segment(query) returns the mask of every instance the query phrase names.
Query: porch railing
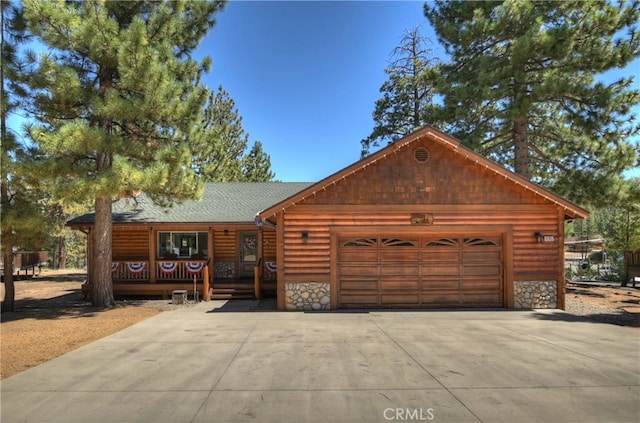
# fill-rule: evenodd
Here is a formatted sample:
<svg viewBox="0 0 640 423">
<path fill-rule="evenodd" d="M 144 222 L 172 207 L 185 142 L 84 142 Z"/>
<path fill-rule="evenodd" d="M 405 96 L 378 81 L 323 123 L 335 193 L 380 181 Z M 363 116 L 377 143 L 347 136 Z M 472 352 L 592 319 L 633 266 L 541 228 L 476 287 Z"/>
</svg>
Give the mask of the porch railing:
<svg viewBox="0 0 640 423">
<path fill-rule="evenodd" d="M 205 271 L 207 264 L 207 260 L 162 260 L 156 262 L 156 279 L 158 282 L 167 281 L 193 281 L 194 275 L 198 281 L 203 281 Z M 112 263 L 112 279 L 116 281 L 149 281 L 150 277 L 149 261 L 118 261 L 114 260 Z"/>
<path fill-rule="evenodd" d="M 112 279 L 120 281 L 128 281 L 149 280 L 149 261 L 112 261 Z"/>
<path fill-rule="evenodd" d="M 173 281 L 193 281 L 194 275 L 197 280 L 204 280 L 204 271 L 207 265 L 207 260 L 190 260 L 172 261 L 163 260 L 157 262 L 158 269 L 157 267 L 156 277 L 158 281 L 170 280 Z"/>
</svg>

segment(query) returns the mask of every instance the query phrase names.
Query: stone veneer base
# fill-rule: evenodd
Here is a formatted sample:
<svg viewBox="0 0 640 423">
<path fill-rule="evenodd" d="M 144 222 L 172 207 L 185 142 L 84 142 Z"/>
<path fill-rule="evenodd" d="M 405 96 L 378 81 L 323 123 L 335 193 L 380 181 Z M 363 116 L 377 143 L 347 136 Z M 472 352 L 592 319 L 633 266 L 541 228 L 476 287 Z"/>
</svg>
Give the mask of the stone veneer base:
<svg viewBox="0 0 640 423">
<path fill-rule="evenodd" d="M 514 308 L 519 309 L 540 309 L 557 308 L 557 281 L 547 280 L 545 281 L 515 281 L 514 294 Z"/>
<path fill-rule="evenodd" d="M 326 282 L 302 282 L 298 283 L 285 283 L 285 309 L 289 311 L 311 311 L 330 310 L 330 283 Z"/>
</svg>

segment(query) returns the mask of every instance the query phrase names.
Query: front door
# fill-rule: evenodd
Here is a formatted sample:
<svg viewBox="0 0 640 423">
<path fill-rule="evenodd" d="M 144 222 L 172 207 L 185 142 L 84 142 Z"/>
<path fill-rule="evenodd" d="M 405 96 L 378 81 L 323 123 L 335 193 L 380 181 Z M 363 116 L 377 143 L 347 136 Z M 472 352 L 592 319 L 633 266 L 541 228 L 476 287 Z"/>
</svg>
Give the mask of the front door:
<svg viewBox="0 0 640 423">
<path fill-rule="evenodd" d="M 240 232 L 240 277 L 251 277 L 254 273 L 254 267 L 257 263 L 258 259 L 258 233 L 254 231 L 250 232 Z"/>
</svg>

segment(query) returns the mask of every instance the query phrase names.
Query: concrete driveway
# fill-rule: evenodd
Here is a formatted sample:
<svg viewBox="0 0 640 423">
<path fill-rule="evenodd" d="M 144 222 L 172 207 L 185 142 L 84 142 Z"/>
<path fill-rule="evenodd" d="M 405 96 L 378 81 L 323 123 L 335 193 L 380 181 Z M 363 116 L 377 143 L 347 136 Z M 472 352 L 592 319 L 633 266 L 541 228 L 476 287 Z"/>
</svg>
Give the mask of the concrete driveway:
<svg viewBox="0 0 640 423">
<path fill-rule="evenodd" d="M 640 330 L 589 322 L 558 311 L 386 311 L 325 313 L 237 312 L 242 303 L 226 304 L 215 301 L 162 314 L 37 367 L 2 381 L 1 422 L 67 422 L 354 422 L 421 421 L 450 422 L 640 422 Z"/>
</svg>

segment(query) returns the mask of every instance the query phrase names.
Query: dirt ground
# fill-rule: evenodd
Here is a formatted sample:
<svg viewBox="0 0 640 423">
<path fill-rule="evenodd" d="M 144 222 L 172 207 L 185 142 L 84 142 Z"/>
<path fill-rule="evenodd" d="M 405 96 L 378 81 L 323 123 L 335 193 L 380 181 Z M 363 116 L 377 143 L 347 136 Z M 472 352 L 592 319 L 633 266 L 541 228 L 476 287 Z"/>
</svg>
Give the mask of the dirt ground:
<svg viewBox="0 0 640 423">
<path fill-rule="evenodd" d="M 170 300 L 117 300 L 117 307 L 108 310 L 91 307 L 89 302 L 84 300 L 81 293 L 81 286 L 87 276 L 84 270 L 67 270 L 63 271 L 43 270 L 41 274 L 29 280 L 19 280 L 15 282 L 16 296 L 14 312 L 2 313 L 0 328 L 0 380 L 8 377 L 123 329 L 160 312 L 184 306 L 173 305 Z M 4 284 L 0 284 L 0 296 L 4 299 Z"/>
<path fill-rule="evenodd" d="M 2 321 L 0 325 L 1 361 L 0 380 L 11 376 L 125 328 L 159 313 L 190 305 L 173 305 L 170 300 L 117 299 L 117 307 L 106 310 L 91 307 L 81 296 L 81 285 L 87 276 L 82 270 L 69 270 L 61 271 L 45 270 L 32 279 L 15 281 L 16 295 L 15 312 L 1 314 Z M 568 284 L 566 296 L 566 311 L 600 322 L 631 326 L 640 328 L 640 289 L 631 288 L 591 286 L 586 284 Z M 0 295 L 4 298 L 4 284 L 0 284 Z"/>
</svg>

